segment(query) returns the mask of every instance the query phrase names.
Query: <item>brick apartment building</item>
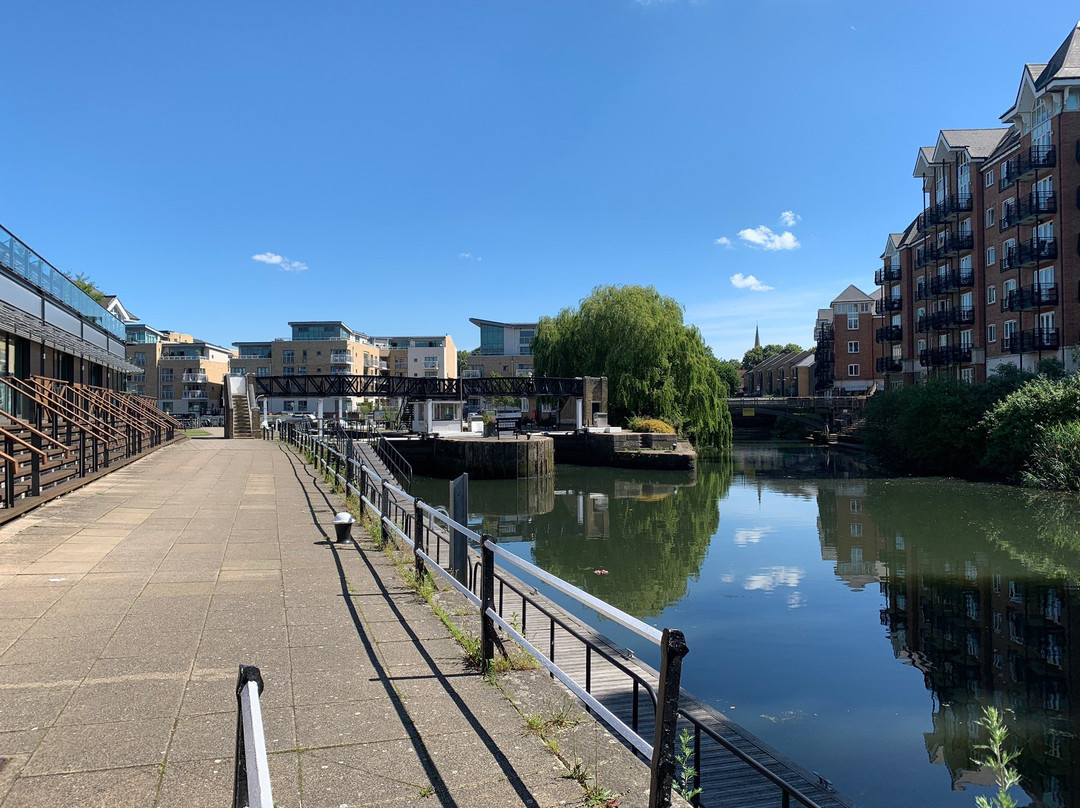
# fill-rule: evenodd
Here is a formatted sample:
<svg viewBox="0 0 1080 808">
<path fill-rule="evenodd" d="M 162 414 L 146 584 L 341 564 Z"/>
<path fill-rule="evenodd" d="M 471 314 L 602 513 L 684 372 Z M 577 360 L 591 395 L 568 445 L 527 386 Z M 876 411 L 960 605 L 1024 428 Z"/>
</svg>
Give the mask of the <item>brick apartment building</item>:
<svg viewBox="0 0 1080 808">
<path fill-rule="evenodd" d="M 814 355 L 814 392 L 818 394 L 859 395 L 873 391 L 883 379 L 883 363 L 875 339 L 884 318 L 881 312 L 881 290 L 867 294 L 854 285 L 850 285 L 830 303 L 830 308 L 819 310 L 814 331 L 815 348 Z"/>
<path fill-rule="evenodd" d="M 934 145 L 918 149 L 914 176 L 922 182 L 923 210 L 902 233 L 890 234 L 875 281 L 881 294 L 874 307 L 881 320 L 875 331 L 876 361 L 888 386 L 913 383 L 929 375 L 944 374 L 979 383 L 1005 362 L 1034 371 L 1042 360 L 1055 359 L 1072 371 L 1076 366 L 1070 347 L 1080 343 L 1080 125 L 1080 28 L 1078 24 L 1046 64 L 1025 64 L 1014 101 L 1001 117 L 1004 128 L 941 130 Z M 836 329 L 837 369 L 843 366 L 839 355 L 840 329 Z"/>
</svg>

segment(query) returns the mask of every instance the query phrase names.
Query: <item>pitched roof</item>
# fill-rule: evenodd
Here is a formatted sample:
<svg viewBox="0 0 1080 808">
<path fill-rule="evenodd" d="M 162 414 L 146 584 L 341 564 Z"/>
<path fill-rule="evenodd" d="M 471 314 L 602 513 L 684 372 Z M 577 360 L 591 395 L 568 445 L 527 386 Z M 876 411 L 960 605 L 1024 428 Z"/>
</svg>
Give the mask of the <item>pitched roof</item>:
<svg viewBox="0 0 1080 808">
<path fill-rule="evenodd" d="M 849 285 L 842 293 L 833 300 L 831 306 L 839 302 L 868 302 L 872 298 L 854 285 Z"/>
<path fill-rule="evenodd" d="M 990 129 L 967 129 L 941 130 L 941 136 L 951 149 L 966 148 L 971 158 L 976 159 L 983 159 L 989 156 L 996 148 L 1009 131 L 1008 126 Z"/>
<path fill-rule="evenodd" d="M 1039 73 L 1035 82 L 1035 90 L 1041 90 L 1055 79 L 1080 79 L 1080 23 L 1078 23 L 1066 38 L 1047 64 Z"/>
</svg>

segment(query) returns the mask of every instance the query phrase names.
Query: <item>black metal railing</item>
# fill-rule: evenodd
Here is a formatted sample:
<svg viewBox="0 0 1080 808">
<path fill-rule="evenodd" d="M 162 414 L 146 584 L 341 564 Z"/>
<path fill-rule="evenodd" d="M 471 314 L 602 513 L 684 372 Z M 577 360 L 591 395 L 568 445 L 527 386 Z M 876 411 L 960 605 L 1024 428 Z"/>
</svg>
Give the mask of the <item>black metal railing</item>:
<svg viewBox="0 0 1080 808">
<path fill-rule="evenodd" d="M 902 325 L 889 325 L 877 329 L 875 336 L 878 343 L 894 342 L 902 340 Z"/>
<path fill-rule="evenodd" d="M 936 259 L 935 251 L 936 247 L 929 245 L 924 245 L 916 248 L 915 263 L 916 268 L 921 268 L 930 264 Z"/>
<path fill-rule="evenodd" d="M 814 342 L 819 343 L 827 341 L 831 341 L 835 338 L 834 325 L 830 323 L 820 323 L 815 326 L 814 335 Z"/>
<path fill-rule="evenodd" d="M 950 346 L 941 346 L 921 350 L 919 356 L 921 364 L 928 367 L 934 367 L 965 363 L 969 363 L 972 358 L 972 347 L 968 345 L 954 345 Z"/>
<path fill-rule="evenodd" d="M 1044 261 L 1055 260 L 1058 255 L 1057 242 L 1056 238 L 1040 238 L 1036 237 L 1019 244 L 1006 247 L 1002 256 L 1002 271 L 1034 265 Z"/>
<path fill-rule="evenodd" d="M 947 197 L 943 206 L 945 219 L 954 218 L 966 213 L 972 212 L 973 208 L 973 197 L 971 193 L 959 193 Z"/>
<path fill-rule="evenodd" d="M 965 288 L 973 288 L 975 280 L 973 268 L 947 271 L 944 275 L 931 276 L 929 280 L 929 296 L 931 297 Z"/>
<path fill-rule="evenodd" d="M 815 361 L 820 365 L 832 365 L 835 361 L 835 351 L 830 347 L 820 346 L 815 349 L 814 355 Z"/>
<path fill-rule="evenodd" d="M 383 436 L 379 435 L 374 445 L 376 453 L 379 458 L 407 493 L 411 493 L 413 478 L 413 470 L 411 465 L 397 449 Z"/>
<path fill-rule="evenodd" d="M 1003 352 L 1014 354 L 1047 350 L 1057 350 L 1059 346 L 1059 336 L 1057 328 L 1037 328 L 1026 331 L 1019 331 L 1003 336 L 1002 347 Z"/>
<path fill-rule="evenodd" d="M 1024 178 L 1038 171 L 1056 167 L 1056 148 L 1052 145 L 1043 146 L 1033 145 L 1021 151 L 1011 162 L 1015 161 L 1016 173 L 1017 178 Z"/>
<path fill-rule="evenodd" d="M 1047 306 L 1057 305 L 1059 298 L 1058 288 L 1057 284 L 1035 284 L 1007 292 L 1002 298 L 1001 307 L 1001 312 L 1017 312 Z"/>
<path fill-rule="evenodd" d="M 902 270 L 900 266 L 893 266 L 889 265 L 875 271 L 875 285 L 882 285 L 891 282 L 900 281 L 902 278 Z"/>
<path fill-rule="evenodd" d="M 955 255 L 960 252 L 973 249 L 973 233 L 966 231 L 949 231 L 939 244 L 934 245 L 932 252 L 934 259 L 940 259 L 945 258 Z"/>
<path fill-rule="evenodd" d="M 901 372 L 903 367 L 902 360 L 890 357 L 880 357 L 876 359 L 875 366 L 878 373 L 890 373 Z"/>
<path fill-rule="evenodd" d="M 880 314 L 901 310 L 902 306 L 902 295 L 892 295 L 883 297 L 876 301 L 875 308 L 875 313 Z"/>
<path fill-rule="evenodd" d="M 344 457 L 328 443 L 296 429 L 294 424 L 280 424 L 277 436 L 311 453 L 317 466 L 359 497 L 363 509 L 379 517 L 383 543 L 392 541 L 411 549 L 417 574 L 436 574 L 480 609 L 481 655 L 488 665 L 494 660 L 496 626 L 518 643 L 640 755 L 652 762 L 649 805 L 668 805 L 675 772 L 674 746 L 678 720 L 688 723 L 695 740 L 694 758 L 698 769 L 695 787 L 701 787 L 702 739 L 708 739 L 775 786 L 784 807 L 795 801 L 809 808 L 821 808 L 813 799 L 720 734 L 706 717 L 679 707 L 681 661 L 687 650 L 682 631 L 656 629 L 499 547 L 493 536 L 476 532 L 378 477 L 370 468 Z M 655 684 L 631 661 L 635 655 L 581 625 L 536 590 L 506 569 L 512 566 L 533 580 L 583 604 L 660 647 L 660 671 Z M 617 699 L 620 705 L 610 707 L 593 694 L 593 672 L 606 665 L 626 678 L 628 693 Z M 559 667 L 555 658 L 566 643 L 577 643 L 584 652 L 584 683 Z M 469 566 L 462 582 L 457 571 L 448 569 L 455 533 L 468 541 Z M 702 805 L 707 793 L 693 799 L 692 805 Z"/>
</svg>

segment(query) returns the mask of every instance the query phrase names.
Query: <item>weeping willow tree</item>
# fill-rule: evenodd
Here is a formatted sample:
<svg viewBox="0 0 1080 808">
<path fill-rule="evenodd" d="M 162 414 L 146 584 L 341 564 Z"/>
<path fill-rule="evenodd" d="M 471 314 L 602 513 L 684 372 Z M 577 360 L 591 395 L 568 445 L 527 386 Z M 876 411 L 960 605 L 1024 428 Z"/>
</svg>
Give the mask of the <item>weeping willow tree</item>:
<svg viewBox="0 0 1080 808">
<path fill-rule="evenodd" d="M 635 415 L 659 418 L 673 425 L 697 444 L 724 447 L 731 444 L 731 419 L 725 400 L 730 392 L 718 373 L 714 357 L 696 327 L 684 324 L 682 307 L 671 298 L 660 295 L 654 287 L 628 286 L 599 286 L 575 309 L 565 308 L 555 317 L 541 317 L 532 346 L 537 372 L 559 377 L 608 376 L 609 414 L 614 422 Z"/>
</svg>

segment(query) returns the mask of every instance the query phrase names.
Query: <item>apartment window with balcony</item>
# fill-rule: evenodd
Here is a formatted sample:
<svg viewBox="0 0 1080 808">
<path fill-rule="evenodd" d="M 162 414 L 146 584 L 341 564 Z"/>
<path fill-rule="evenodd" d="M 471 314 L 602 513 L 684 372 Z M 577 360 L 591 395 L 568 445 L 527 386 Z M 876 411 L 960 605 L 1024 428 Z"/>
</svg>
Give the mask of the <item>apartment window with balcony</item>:
<svg viewBox="0 0 1080 808">
<path fill-rule="evenodd" d="M 407 370 L 407 359 L 398 357 L 394 361 L 394 370 Z"/>
<path fill-rule="evenodd" d="M 1045 288 L 1048 287 L 1053 286 L 1055 281 L 1055 271 L 1053 266 L 1038 269 L 1035 274 L 1035 280 L 1038 285 Z"/>
<path fill-rule="evenodd" d="M 1003 219 L 1009 218 L 1010 210 L 1014 208 L 1015 202 L 1014 198 L 1005 199 L 1001 204 L 1001 215 Z"/>
<path fill-rule="evenodd" d="M 424 370 L 424 377 L 432 378 L 437 377 L 439 371 L 435 370 Z"/>
<path fill-rule="evenodd" d="M 962 152 L 958 155 L 957 182 L 957 191 L 958 195 L 966 196 L 970 195 L 970 159 L 968 155 Z"/>
<path fill-rule="evenodd" d="M 995 222 L 995 208 L 988 208 L 985 212 L 985 227 L 992 227 Z"/>
<path fill-rule="evenodd" d="M 987 343 L 996 343 L 997 339 L 997 324 L 991 323 L 987 325 Z"/>
<path fill-rule="evenodd" d="M 171 385 L 166 385 L 161 387 L 161 398 L 164 400 L 172 400 L 174 397 L 173 393 L 173 389 Z"/>
<path fill-rule="evenodd" d="M 1010 343 L 1010 345 L 1006 345 L 1006 349 L 1009 348 L 1018 330 L 1018 324 L 1016 320 L 1008 320 L 1003 325 L 1003 340 L 1008 343 Z"/>
<path fill-rule="evenodd" d="M 282 350 L 282 364 L 293 364 L 295 361 L 295 354 L 294 350 Z"/>
<path fill-rule="evenodd" d="M 918 340 L 917 345 L 917 349 L 920 353 L 925 350 L 926 350 L 927 346 L 926 339 L 924 338 Z"/>
<path fill-rule="evenodd" d="M 960 332 L 960 343 L 962 347 L 969 348 L 973 346 L 973 331 L 969 329 Z"/>
<path fill-rule="evenodd" d="M 859 341 L 848 341 L 847 346 L 847 353 L 859 353 Z"/>
<path fill-rule="evenodd" d="M 1041 240 L 1049 240 L 1054 238 L 1054 228 L 1053 221 L 1049 221 L 1038 225 L 1035 229 L 1034 235 Z"/>
<path fill-rule="evenodd" d="M 859 376 L 860 368 L 858 364 L 848 364 L 848 376 L 854 378 Z"/>
<path fill-rule="evenodd" d="M 984 175 L 984 187 L 993 187 L 995 179 L 995 174 L 994 169 L 991 168 L 986 171 Z"/>
<path fill-rule="evenodd" d="M 1051 311 L 1039 314 L 1039 327 L 1042 331 L 1044 335 L 1049 335 L 1055 328 L 1055 312 Z"/>
<path fill-rule="evenodd" d="M 948 185 L 947 176 L 942 172 L 937 174 L 935 184 L 935 202 L 939 205 L 943 203 L 948 192 Z"/>
<path fill-rule="evenodd" d="M 174 379 L 173 375 L 173 371 L 172 367 L 167 369 L 162 369 L 160 372 L 160 381 L 163 383 L 171 383 Z"/>
<path fill-rule="evenodd" d="M 429 369 L 438 368 L 438 356 L 424 356 L 424 368 Z"/>
<path fill-rule="evenodd" d="M 1031 136 L 1032 146 L 1049 147 L 1052 143 L 1051 121 L 1052 113 L 1052 103 L 1047 95 L 1043 95 L 1036 103 L 1032 123 Z"/>
<path fill-rule="evenodd" d="M 986 262 L 987 266 L 991 266 L 995 265 L 996 261 L 996 252 L 995 247 L 987 247 L 986 256 Z"/>
</svg>

